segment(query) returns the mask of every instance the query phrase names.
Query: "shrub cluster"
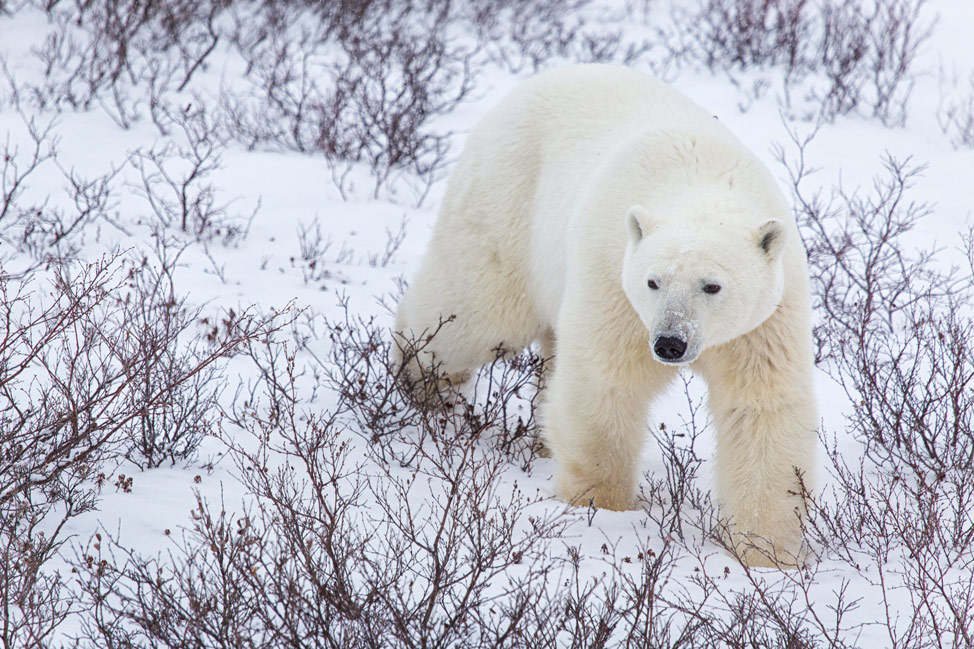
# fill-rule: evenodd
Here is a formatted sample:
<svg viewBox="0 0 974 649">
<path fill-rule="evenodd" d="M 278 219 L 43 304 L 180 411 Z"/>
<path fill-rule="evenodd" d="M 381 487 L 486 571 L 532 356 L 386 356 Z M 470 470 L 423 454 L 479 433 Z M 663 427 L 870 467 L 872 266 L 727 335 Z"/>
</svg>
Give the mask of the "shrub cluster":
<svg viewBox="0 0 974 649">
<path fill-rule="evenodd" d="M 803 185 L 811 171 L 803 157 L 809 139 L 793 134 L 797 155 L 779 156 L 789 170 L 804 231 L 820 322 L 815 331 L 822 365 L 842 387 L 854 407 L 847 429 L 861 445 L 862 457 L 853 459 L 837 451 L 834 441 L 823 438 L 836 486 L 813 501 L 808 533 L 825 555 L 853 567 L 865 582 L 873 585 L 884 602 L 885 624 L 897 646 L 968 646 L 972 641 L 974 589 L 974 503 L 967 485 L 974 470 L 974 349 L 971 345 L 974 323 L 969 307 L 974 289 L 974 239 L 969 231 L 961 237 L 966 268 L 946 271 L 933 250 L 911 253 L 904 238 L 932 208 L 909 200 L 909 188 L 922 169 L 908 160 L 885 159 L 885 171 L 875 179 L 871 194 L 837 190 L 829 197 L 808 194 Z M 901 617 L 891 603 L 896 591 L 906 593 L 913 615 Z"/>
<path fill-rule="evenodd" d="M 941 71 L 940 79 L 941 87 L 941 98 L 937 116 L 941 129 L 951 140 L 952 145 L 957 148 L 965 147 L 969 148 L 974 147 L 974 70 L 969 74 L 965 84 L 957 79 L 956 74 L 951 80 Z"/>
<path fill-rule="evenodd" d="M 882 0 L 874 3 L 846 2 L 834 0 L 706 0 L 690 24 L 694 39 L 705 63 L 712 69 L 744 69 L 754 66 L 777 66 L 783 69 L 786 95 L 810 76 L 820 77 L 824 81 L 811 83 L 813 98 L 818 105 L 817 116 L 829 120 L 862 107 L 885 125 L 902 125 L 906 118 L 907 103 L 913 86 L 911 67 L 919 49 L 931 33 L 931 25 L 924 17 L 925 0 Z"/>
<path fill-rule="evenodd" d="M 4 558 L 0 594 L 6 611 L 16 611 L 0 631 L 5 646 L 44 646 L 61 621 L 76 607 L 76 598 L 65 589 L 64 579 L 44 568 L 65 542 L 65 524 L 95 507 L 101 488 L 114 481 L 116 488 L 131 489 L 131 479 L 114 473 L 122 457 L 148 467 L 191 457 L 212 416 L 214 379 L 222 360 L 238 351 L 243 344 L 266 334 L 278 325 L 253 313 L 226 314 L 221 323 L 206 334 L 194 332 L 196 315 L 167 289 L 165 271 L 110 256 L 89 263 L 59 262 L 48 274 L 33 273 L 16 282 L 0 268 L 0 315 L 5 331 L 0 343 L 0 543 Z"/>
<path fill-rule="evenodd" d="M 165 135 L 187 101 L 212 105 L 214 97 L 200 80 L 214 56 L 230 56 L 245 69 L 241 81 L 220 88 L 214 121 L 228 137 L 250 147 L 274 147 L 324 156 L 336 185 L 344 192 L 350 188 L 353 167 L 370 169 L 376 193 L 404 172 L 419 182 L 418 195 L 422 196 L 445 162 L 449 135 L 432 124 L 470 94 L 479 70 L 491 63 L 512 69 L 536 68 L 549 59 L 634 62 L 649 49 L 646 43 L 627 43 L 621 30 L 588 28 L 583 15 L 591 0 L 512 2 L 430 0 L 333 2 L 325 3 L 282 0 L 259 3 L 173 0 L 145 3 L 137 1 L 66 3 L 25 2 L 48 14 L 53 26 L 45 43 L 35 51 L 43 72 L 42 81 L 13 82 L 19 97 L 37 110 L 85 110 L 98 106 L 126 129 L 147 113 Z"/>
</svg>

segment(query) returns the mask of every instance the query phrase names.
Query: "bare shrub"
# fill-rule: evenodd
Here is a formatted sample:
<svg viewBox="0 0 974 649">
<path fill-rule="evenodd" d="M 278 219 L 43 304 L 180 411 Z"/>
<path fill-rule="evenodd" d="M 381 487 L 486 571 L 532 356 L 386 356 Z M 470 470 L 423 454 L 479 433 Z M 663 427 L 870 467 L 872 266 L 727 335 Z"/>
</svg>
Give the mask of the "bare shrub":
<svg viewBox="0 0 974 649">
<path fill-rule="evenodd" d="M 803 80 L 818 74 L 825 76 L 825 86 L 812 89 L 812 97 L 819 103 L 818 116 L 830 120 L 866 105 L 872 115 L 887 125 L 902 125 L 906 117 L 906 107 L 913 85 L 912 66 L 921 44 L 931 35 L 931 24 L 922 17 L 927 0 L 883 0 L 873 3 L 853 3 L 830 0 L 749 0 L 745 2 L 706 0 L 690 25 L 704 62 L 712 69 L 746 69 L 754 67 L 777 66 L 784 70 L 786 97 Z"/>
<path fill-rule="evenodd" d="M 300 262 L 292 257 L 292 264 L 299 263 L 304 283 L 321 283 L 334 278 L 343 283 L 347 283 L 348 279 L 334 270 L 334 266 L 349 263 L 353 257 L 353 251 L 343 243 L 337 252 L 331 253 L 334 243 L 330 235 L 325 235 L 320 222 L 316 216 L 310 224 L 298 223 L 298 238 Z"/>
<path fill-rule="evenodd" d="M 134 361 L 127 364 L 126 370 L 129 383 L 124 396 L 139 414 L 123 431 L 126 441 L 125 458 L 139 466 L 149 468 L 192 459 L 202 439 L 212 432 L 223 382 L 219 367 L 211 365 L 197 372 L 189 371 L 199 365 L 208 352 L 205 336 L 213 330 L 193 331 L 202 320 L 200 308 L 192 308 L 176 291 L 173 275 L 181 250 L 172 255 L 173 244 L 157 236 L 156 260 L 150 261 L 146 256 L 129 272 L 118 325 L 126 330 L 126 356 Z M 153 403 L 152 396 L 166 386 L 170 386 L 165 397 Z"/>
<path fill-rule="evenodd" d="M 530 69 L 536 71 L 551 59 L 594 63 L 611 61 L 628 65 L 634 64 L 652 48 L 648 41 L 626 42 L 624 30 L 594 26 L 606 22 L 590 13 L 591 0 L 573 0 L 569 3 L 550 0 L 489 2 L 484 0 L 474 0 L 466 3 L 465 18 L 471 23 L 480 47 L 491 60 L 514 72 Z M 627 8 L 626 14 L 637 10 Z"/>
<path fill-rule="evenodd" d="M 415 454 L 426 457 L 425 445 L 430 444 L 446 454 L 454 444 L 464 444 L 464 434 L 479 438 L 482 434 L 507 457 L 518 459 L 526 468 L 532 459 L 536 432 L 532 408 L 537 392 L 532 388 L 543 370 L 543 360 L 528 350 L 510 359 L 505 350 L 497 350 L 495 360 L 479 371 L 461 393 L 453 389 L 442 391 L 443 381 L 435 372 L 407 378 L 405 366 L 409 359 L 421 352 L 438 332 L 430 332 L 419 340 L 404 342 L 402 367 L 392 364 L 387 333 L 373 321 L 350 316 L 345 308 L 345 320 L 327 323 L 325 331 L 331 346 L 331 358 L 317 365 L 325 389 L 341 397 L 348 426 L 366 436 L 373 450 L 384 462 L 396 462 L 403 466 L 413 466 Z M 418 403 L 415 395 L 423 395 Z"/>
<path fill-rule="evenodd" d="M 88 265 L 59 268 L 53 280 L 53 299 L 39 306 L 34 300 L 41 294 L 31 288 L 31 281 L 17 284 L 6 281 L 1 284 L 3 317 L 7 332 L 3 339 L 3 375 L 0 384 L 4 401 L 2 410 L 5 447 L 4 486 L 0 499 L 6 500 L 25 490 L 48 485 L 60 485 L 53 494 L 70 495 L 72 486 L 85 479 L 97 464 L 89 465 L 85 460 L 115 442 L 111 424 L 132 413 L 113 414 L 113 407 L 121 406 L 114 391 L 123 376 L 112 361 L 110 347 L 97 326 L 110 306 L 109 292 L 118 288 L 117 267 L 111 258 Z"/>
<path fill-rule="evenodd" d="M 865 6 L 840 2 L 825 2 L 821 9 L 821 68 L 829 82 L 824 91 L 815 93 L 822 101 L 820 116 L 830 120 L 836 116 L 848 113 L 860 106 L 868 107 L 871 116 L 888 126 L 901 126 L 905 123 L 908 101 L 912 91 L 914 76 L 911 69 L 921 46 L 932 34 L 932 23 L 923 17 L 926 0 L 886 0 Z"/>
<path fill-rule="evenodd" d="M 377 252 L 369 253 L 368 258 L 369 266 L 373 268 L 379 267 L 386 268 L 393 259 L 404 241 L 406 236 L 406 230 L 407 220 L 404 215 L 397 230 L 386 228 L 386 242 L 384 248 L 381 252 Z"/>
<path fill-rule="evenodd" d="M 7 225 L 4 221 L 17 221 L 17 212 L 36 212 L 40 209 L 37 205 L 26 208 L 18 208 L 18 201 L 25 188 L 28 177 L 33 173 L 46 161 L 56 157 L 56 139 L 52 135 L 53 123 L 50 122 L 43 126 L 33 119 L 26 119 L 26 127 L 31 140 L 31 150 L 26 159 L 21 157 L 19 147 L 11 144 L 8 131 L 2 154 L 3 164 L 0 179 L 0 197 L 3 201 L 0 205 L 0 224 Z"/>
<path fill-rule="evenodd" d="M 799 153 L 794 160 L 778 154 L 791 173 L 809 254 L 813 285 L 825 317 L 816 330 L 822 364 L 845 390 L 853 406 L 848 426 L 863 450 L 860 458 L 847 458 L 825 439 L 836 487 L 813 502 L 809 523 L 809 533 L 828 555 L 843 560 L 882 593 L 886 618 L 881 623 L 898 646 L 968 646 L 971 642 L 970 602 L 974 600 L 974 581 L 970 577 L 974 559 L 974 503 L 967 488 L 974 466 L 974 356 L 970 344 L 974 331 L 969 306 L 974 288 L 974 275 L 945 271 L 934 260 L 934 251 L 908 252 L 902 238 L 931 208 L 908 200 L 909 187 L 921 168 L 888 157 L 868 196 L 837 189 L 830 198 L 808 198 L 801 187 L 809 172 L 802 155 L 809 139 L 792 134 Z M 908 595 L 914 614 L 902 618 L 891 601 L 898 590 Z M 972 258 L 969 237 L 965 256 Z"/>
<path fill-rule="evenodd" d="M 97 102 L 122 128 L 129 128 L 139 117 L 139 107 L 145 95 L 134 88 L 144 83 L 151 90 L 149 96 L 154 98 L 165 92 L 173 82 L 178 82 L 177 90 L 182 90 L 216 47 L 220 37 L 214 23 L 227 4 L 220 0 L 201 2 L 186 0 L 170 0 L 148 4 L 124 0 L 110 3 L 77 3 L 67 8 L 58 2 L 46 3 L 42 8 L 51 16 L 53 28 L 43 46 L 36 48 L 34 53 L 44 66 L 45 85 L 26 84 L 23 91 L 40 109 L 87 109 Z"/>
<path fill-rule="evenodd" d="M 253 6 L 219 0 L 205 3 L 169 0 L 144 7 L 134 2 L 51 4 L 41 7 L 52 19 L 47 41 L 33 52 L 43 69 L 43 82 L 19 82 L 16 92 L 24 103 L 40 110 L 87 110 L 96 104 L 125 129 L 141 118 L 145 107 L 163 135 L 171 130 L 172 115 L 186 100 L 177 99 L 221 42 L 234 45 L 248 67 L 246 77 L 256 90 L 251 98 L 234 92 L 224 95 L 222 120 L 232 126 L 233 136 L 249 145 L 271 144 L 325 155 L 343 192 L 349 165 L 363 163 L 374 172 L 376 188 L 384 185 L 393 173 L 407 169 L 429 183 L 442 164 L 446 149 L 446 135 L 430 130 L 428 120 L 451 109 L 469 91 L 472 78 L 469 55 L 446 34 L 456 20 L 446 2 L 388 4 L 384 2 L 310 4 L 275 2 Z"/>
<path fill-rule="evenodd" d="M 4 605 L 4 623 L 0 632 L 0 639 L 6 647 L 47 647 L 61 624 L 77 610 L 75 600 L 67 591 L 64 578 L 40 569 L 65 543 L 61 530 L 64 524 L 63 518 L 51 531 L 48 525 L 55 506 L 49 503 L 37 503 L 24 500 L 8 500 L 0 506 L 0 599 Z"/>
<path fill-rule="evenodd" d="M 822 27 L 823 31 L 820 60 L 822 70 L 828 81 L 828 86 L 821 98 L 822 103 L 821 114 L 827 118 L 849 113 L 859 105 L 863 89 L 868 80 L 865 69 L 865 62 L 870 46 L 863 9 L 855 3 L 827 2 L 822 7 Z"/>
<path fill-rule="evenodd" d="M 253 357 L 261 366 L 262 385 L 231 418 L 235 422 L 224 437 L 252 500 L 235 515 L 200 498 L 191 527 L 175 539 L 167 557 L 143 558 L 103 534 L 82 551 L 75 565 L 94 614 L 87 622 L 85 638 L 93 646 L 163 645 L 173 647 L 391 647 L 412 646 L 481 647 L 622 646 L 671 646 L 671 628 L 681 621 L 662 596 L 674 563 L 671 543 L 658 552 L 643 545 L 630 556 L 602 548 L 608 576 L 596 582 L 584 577 L 581 554 L 570 546 L 565 560 L 553 545 L 570 520 L 560 508 L 540 508 L 539 498 L 502 479 L 511 458 L 511 442 L 525 441 L 526 429 L 503 433 L 519 391 L 534 379 L 537 367 L 515 364 L 482 371 L 475 405 L 454 392 L 433 409 L 397 394 L 396 368 L 389 366 L 389 343 L 380 341 L 375 325 L 349 317 L 328 326 L 334 346 L 332 378 L 339 399 L 332 410 L 318 414 L 298 411 L 298 383 L 310 378 L 297 371 L 294 356 L 278 343 L 262 344 Z M 436 428 L 424 431 L 407 428 L 402 422 L 428 422 Z M 353 443 L 358 435 L 370 436 L 367 445 Z"/>
<path fill-rule="evenodd" d="M 354 12 L 342 13 L 322 8 L 316 13 L 298 6 L 274 5 L 265 11 L 238 16 L 233 38 L 237 49 L 246 62 L 253 90 L 250 95 L 224 90 L 221 100 L 233 136 L 249 146 L 272 144 L 300 151 L 321 153 L 329 160 L 335 182 L 344 193 L 348 188 L 346 179 L 352 165 L 363 163 L 372 169 L 375 193 L 385 186 L 395 172 L 407 170 L 429 183 L 444 162 L 447 135 L 434 133 L 428 125 L 431 118 L 447 112 L 466 96 L 472 85 L 471 54 L 448 37 L 452 19 L 446 5 L 430 2 L 426 7 L 415 7 L 408 3 L 387 7 L 384 3 L 364 3 Z"/>
<path fill-rule="evenodd" d="M 747 67 L 764 64 L 783 64 L 790 74 L 802 74 L 808 64 L 811 30 L 810 6 L 807 0 L 749 0 L 742 2 L 727 2 L 723 0 L 707 0 L 697 16 L 696 30 L 706 64 L 712 69 L 727 66 Z"/>
<path fill-rule="evenodd" d="M 11 143 L 9 131 L 0 153 L 0 241 L 9 245 L 13 250 L 2 255 L 9 265 L 8 272 L 24 275 L 39 267 L 74 258 L 77 254 L 85 226 L 105 216 L 115 201 L 114 184 L 120 169 L 114 168 L 104 174 L 88 177 L 61 164 L 57 151 L 56 120 L 43 122 L 20 112 L 30 147 L 22 152 L 20 147 Z M 65 194 L 59 202 L 48 196 L 42 199 L 26 193 L 32 180 L 52 165 L 65 181 Z"/>
<path fill-rule="evenodd" d="M 931 35 L 933 26 L 920 20 L 926 0 L 890 0 L 877 3 L 870 25 L 870 55 L 869 67 L 875 95 L 872 99 L 872 114 L 886 125 L 902 126 L 906 118 L 906 104 L 913 87 L 913 79 L 910 68 L 921 46 Z"/>
<path fill-rule="evenodd" d="M 261 319 L 248 312 L 228 315 L 213 331 L 206 347 L 188 359 L 172 349 L 179 342 L 173 337 L 140 338 L 137 323 L 127 320 L 136 306 L 124 299 L 123 285 L 130 279 L 118 258 L 109 256 L 90 263 L 57 263 L 48 278 L 35 271 L 17 280 L 0 271 L 0 319 L 4 324 L 0 347 L 0 506 L 0 547 L 5 555 L 0 594 L 8 620 L 0 631 L 6 646 L 43 646 L 75 606 L 62 578 L 46 566 L 64 545 L 66 523 L 96 506 L 98 494 L 122 457 L 128 454 L 127 433 L 135 423 L 161 410 L 177 414 L 191 398 L 188 388 L 247 341 L 274 330 L 273 320 Z M 132 480 L 118 475 L 117 487 L 129 490 Z M 136 347 L 130 334 L 134 334 L 144 344 Z M 175 365 L 166 361 L 174 356 L 183 360 Z M 152 375 L 151 385 L 140 380 Z"/>
<path fill-rule="evenodd" d="M 955 148 L 974 147 L 974 70 L 968 76 L 966 86 L 958 81 L 955 74 L 950 80 L 942 69 L 940 75 L 940 99 L 937 111 L 937 119 L 943 133 L 949 137 L 951 143 Z M 952 92 L 945 90 L 945 86 L 956 90 Z M 958 86 L 963 89 L 957 91 Z"/>
<path fill-rule="evenodd" d="M 131 157 L 131 165 L 140 173 L 141 185 L 136 188 L 146 200 L 158 225 L 164 228 L 177 228 L 201 243 L 219 239 L 225 246 L 234 243 L 245 237 L 260 207 L 260 202 L 248 216 L 231 212 L 229 203 L 220 204 L 211 177 L 222 166 L 222 153 L 226 145 L 224 137 L 215 121 L 202 106 L 189 105 L 179 112 L 163 111 L 170 125 L 180 129 L 186 144 L 176 144 L 171 140 L 147 151 L 135 151 Z"/>
<path fill-rule="evenodd" d="M 43 202 L 23 205 L 23 194 L 28 185 L 28 179 L 48 161 L 55 158 L 57 141 L 53 134 L 53 122 L 42 125 L 32 118 L 27 118 L 26 125 L 31 142 L 31 150 L 24 157 L 18 146 L 11 144 L 9 131 L 2 152 L 2 172 L 0 178 L 0 234 L 5 243 L 25 252 L 36 247 L 33 243 L 35 228 L 34 222 L 44 211 L 45 206 Z"/>
<path fill-rule="evenodd" d="M 531 624 L 547 623 L 538 601 L 557 562 L 546 550 L 565 525 L 564 515 L 534 509 L 539 497 L 508 488 L 498 479 L 508 462 L 503 454 L 485 453 L 480 444 L 484 415 L 451 418 L 461 429 L 448 431 L 453 441 L 425 437 L 388 439 L 396 430 L 385 431 L 386 420 L 373 418 L 375 442 L 363 457 L 350 440 L 342 417 L 376 416 L 372 411 L 393 406 L 352 393 L 339 393 L 336 407 L 317 416 L 298 410 L 294 358 L 271 353 L 281 363 L 263 364 L 270 401 L 255 401 L 232 417 L 238 423 L 223 438 L 255 505 L 235 516 L 200 503 L 191 529 L 177 541 L 168 560 L 148 560 L 115 547 L 115 556 L 86 550 L 78 567 L 85 592 L 99 604 L 87 638 L 97 646 L 135 639 L 172 646 L 348 647 L 353 646 L 532 646 Z M 410 464 L 385 461 L 393 443 L 412 447 L 394 452 Z M 388 344 L 369 353 L 375 365 L 387 363 Z M 345 366 L 343 374 L 358 385 L 362 364 Z M 500 402 L 513 398 L 499 387 L 490 397 Z"/>
<path fill-rule="evenodd" d="M 92 508 L 96 491 L 93 479 L 104 459 L 98 450 L 111 443 L 87 425 L 88 413 L 102 410 L 110 394 L 84 383 L 84 377 L 98 370 L 99 360 L 89 358 L 93 332 L 88 322 L 92 312 L 107 301 L 105 289 L 117 283 L 108 263 L 101 262 L 72 277 L 62 272 L 55 281 L 55 298 L 42 308 L 34 304 L 31 284 L 16 284 L 5 276 L 0 276 L 0 317 L 5 325 L 0 347 L 0 476 L 0 550 L 4 553 L 0 594 L 8 622 L 2 626 L 2 641 L 8 646 L 35 646 L 45 643 L 73 608 L 60 576 L 41 571 L 64 543 L 62 530 L 69 519 Z"/>
<path fill-rule="evenodd" d="M 687 404 L 688 418 L 678 426 L 668 425 L 664 422 L 652 431 L 665 466 L 665 473 L 662 477 L 646 474 L 640 500 L 650 519 L 657 525 L 660 536 L 667 538 L 677 538 L 683 544 L 692 546 L 696 541 L 690 535 L 699 532 L 708 540 L 714 540 L 717 517 L 716 504 L 696 485 L 697 473 L 702 461 L 694 446 L 710 422 L 704 419 L 704 403 L 693 398 L 689 390 L 690 378 L 684 377 L 684 394 Z M 695 529 L 692 533 L 688 528 Z"/>
</svg>

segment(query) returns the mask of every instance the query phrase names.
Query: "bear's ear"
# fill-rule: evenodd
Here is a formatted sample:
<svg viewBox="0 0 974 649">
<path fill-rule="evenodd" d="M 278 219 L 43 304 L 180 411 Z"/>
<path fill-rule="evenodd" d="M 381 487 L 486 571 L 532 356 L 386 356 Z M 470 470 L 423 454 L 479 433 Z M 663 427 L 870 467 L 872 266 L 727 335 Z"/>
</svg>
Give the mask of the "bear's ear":
<svg viewBox="0 0 974 649">
<path fill-rule="evenodd" d="M 653 226 L 653 219 L 645 209 L 638 205 L 634 205 L 626 212 L 626 225 L 631 244 L 638 244 L 651 230 Z"/>
<path fill-rule="evenodd" d="M 760 248 L 767 255 L 770 260 L 776 260 L 782 253 L 787 236 L 787 232 L 782 221 L 778 219 L 770 219 L 761 225 L 758 231 L 757 241 Z"/>
</svg>

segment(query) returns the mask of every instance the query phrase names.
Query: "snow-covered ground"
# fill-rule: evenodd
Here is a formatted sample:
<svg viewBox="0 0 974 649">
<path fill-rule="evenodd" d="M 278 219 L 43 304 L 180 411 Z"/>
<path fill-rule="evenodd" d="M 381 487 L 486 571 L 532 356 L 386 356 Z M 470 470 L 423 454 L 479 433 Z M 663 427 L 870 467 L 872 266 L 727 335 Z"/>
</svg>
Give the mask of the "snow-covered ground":
<svg viewBox="0 0 974 649">
<path fill-rule="evenodd" d="M 112 173 L 105 210 L 72 234 L 73 256 L 83 264 L 115 252 L 132 269 L 144 259 L 158 266 L 159 232 L 171 238 L 169 255 L 183 249 L 171 273 L 176 294 L 211 318 L 224 309 L 265 313 L 289 308 L 295 322 L 276 334 L 294 356 L 300 413 L 328 413 L 340 400 L 317 376 L 330 361 L 329 323 L 342 322 L 347 311 L 388 333 L 399 286 L 415 271 L 430 234 L 449 165 L 437 174 L 427 193 L 424 182 L 406 171 L 377 190 L 369 164 L 352 165 L 339 188 L 333 169 L 322 155 L 228 137 L 218 152 L 218 164 L 204 180 L 227 223 L 245 231 L 227 244 L 220 236 L 194 238 L 161 221 L 152 208 L 139 167 L 167 145 L 188 146 L 178 125 L 163 135 L 151 118 L 144 82 L 131 86 L 133 117 L 123 128 L 109 90 L 85 107 L 40 105 L 26 88 L 58 78 L 58 70 L 46 76 L 41 57 L 55 24 L 45 12 L 26 3 L 0 3 L 0 54 L 9 78 L 0 84 L 0 145 L 23 161 L 31 146 L 27 123 L 50 124 L 58 155 L 29 176 L 16 203 L 73 210 L 66 177 L 72 172 L 91 179 Z M 932 0 L 922 4 L 920 23 L 932 26 L 909 71 L 912 88 L 902 125 L 885 125 L 865 108 L 818 123 L 806 117 L 817 101 L 804 96 L 817 80 L 815 74 L 792 89 L 786 106 L 781 70 L 773 65 L 715 72 L 691 57 L 663 66 L 665 54 L 653 49 L 632 67 L 666 73 L 667 80 L 712 112 L 762 158 L 791 196 L 790 177 L 777 152 L 793 160 L 799 151 L 790 134 L 815 134 L 803 154 L 815 172 L 802 182 L 806 196 L 840 187 L 847 193 L 869 194 L 887 156 L 924 167 L 908 193 L 908 201 L 930 204 L 930 212 L 907 237 L 910 247 L 939 247 L 938 264 L 958 267 L 962 279 L 972 279 L 959 236 L 971 226 L 974 147 L 954 144 L 955 134 L 942 128 L 945 104 L 974 102 L 974 48 L 970 40 L 974 5 L 964 0 Z M 557 559 L 579 552 L 575 574 L 565 561 L 562 576 L 549 579 L 548 589 L 594 587 L 594 599 L 608 597 L 600 588 L 622 575 L 639 575 L 645 554 L 672 542 L 673 561 L 661 591 L 672 602 L 698 602 L 704 612 L 733 620 L 734 603 L 758 592 L 792 602 L 782 608 L 820 632 L 835 624 L 837 593 L 856 604 L 841 622 L 841 640 L 852 646 L 926 646 L 915 639 L 892 639 L 888 626 L 905 629 L 919 605 L 897 576 L 898 547 L 890 550 L 886 589 L 877 583 L 880 566 L 854 566 L 818 547 L 822 558 L 806 571 L 747 570 L 694 528 L 692 508 L 687 504 L 686 540 L 664 538 L 645 510 L 623 512 L 570 510 L 551 496 L 552 460 L 536 456 L 525 467 L 512 454 L 490 482 L 500 501 L 527 498 L 514 529 L 527 534 L 530 518 L 562 517 L 564 527 L 543 549 Z M 252 450 L 256 443 L 225 417 L 212 416 L 211 431 L 192 458 L 145 469 L 126 461 L 102 468 L 109 476 L 92 510 L 68 520 L 60 535 L 69 541 L 42 569 L 72 582 L 71 572 L 98 532 L 140 556 L 164 556 L 198 521 L 197 496 L 238 518 L 254 501 L 226 444 L 230 439 Z M 221 114 L 221 92 L 256 92 L 243 80 L 244 60 L 224 39 L 183 90 L 169 92 L 164 99 L 184 115 L 204 106 L 210 119 Z M 469 130 L 510 88 L 533 72 L 490 63 L 478 68 L 474 87 L 454 109 L 433 119 L 430 131 L 449 135 L 449 160 L 455 159 Z M 702 383 L 689 375 L 654 406 L 650 427 L 689 432 L 691 413 L 700 432 L 694 448 L 701 461 L 694 486 L 709 493 L 713 442 L 704 411 L 691 412 L 706 394 Z M 850 399 L 823 366 L 817 373 L 817 396 L 822 417 L 822 437 L 854 466 L 862 455 L 862 443 L 849 432 Z M 603 3 L 586 14 L 589 25 L 623 30 L 628 39 L 654 38 L 673 10 L 662 2 L 646 2 L 648 21 L 642 22 L 642 3 Z M 343 438 L 371 491 L 362 500 L 361 533 L 381 535 L 383 512 L 367 510 L 391 476 L 406 480 L 415 467 L 376 467 L 367 438 L 346 431 Z M 0 280 L 15 285 L 21 272 L 40 258 L 20 244 L 19 231 L 0 220 Z M 220 402 L 228 409 L 239 385 L 259 379 L 251 361 L 237 356 L 222 369 Z M 90 606 L 78 604 L 57 629 L 53 642 L 80 634 Z M 652 439 L 647 445 L 644 482 L 666 475 L 667 467 Z M 960 583 L 970 583 L 973 566 L 970 551 L 952 568 Z M 418 510 L 441 494 L 424 492 L 422 479 L 408 492 Z M 822 488 L 834 483 L 824 441 L 820 453 Z M 473 451 L 481 458 L 494 454 L 489 430 Z M 694 621 L 690 615 L 675 615 L 671 640 Z M 622 624 L 611 632 L 607 647 L 627 644 Z M 964 501 L 960 519 L 974 526 L 972 503 Z M 187 163 L 174 156 L 164 168 L 182 174 Z M 964 646 L 964 638 L 944 632 L 943 646 Z M 47 285 L 44 266 L 33 271 L 37 288 Z M 543 62 L 542 67 L 565 64 L 572 52 Z M 121 474 L 133 479 L 128 489 L 113 487 Z M 516 564 L 497 581 L 521 575 Z M 444 481 L 431 477 L 429 489 L 444 489 Z M 519 414 L 526 419 L 529 407 L 521 400 Z M 178 199 L 160 184 L 159 194 Z M 946 597 L 931 604 L 945 610 Z M 197 323 L 186 334 L 204 331 Z M 287 461 L 271 458 L 271 468 Z"/>
</svg>

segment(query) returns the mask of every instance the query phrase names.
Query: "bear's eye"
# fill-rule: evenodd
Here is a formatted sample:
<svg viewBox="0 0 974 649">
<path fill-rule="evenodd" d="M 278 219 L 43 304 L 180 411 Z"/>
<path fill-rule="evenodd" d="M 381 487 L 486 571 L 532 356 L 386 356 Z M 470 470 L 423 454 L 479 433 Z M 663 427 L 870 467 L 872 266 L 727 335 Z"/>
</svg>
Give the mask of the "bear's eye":
<svg viewBox="0 0 974 649">
<path fill-rule="evenodd" d="M 705 293 L 713 295 L 720 291 L 722 287 L 718 284 L 709 283 L 704 285 L 703 290 Z"/>
<path fill-rule="evenodd" d="M 652 290 L 657 290 L 659 287 L 658 283 L 654 280 L 650 279 L 649 281 L 648 279 L 648 287 Z"/>
</svg>

